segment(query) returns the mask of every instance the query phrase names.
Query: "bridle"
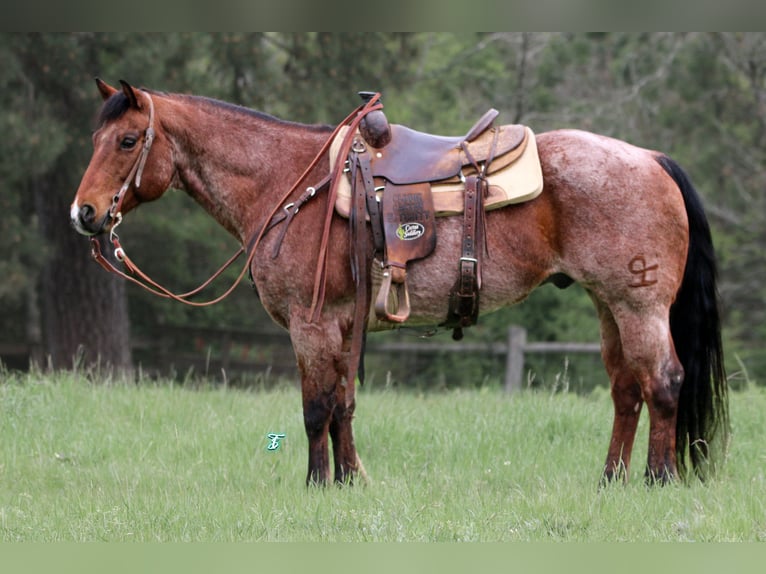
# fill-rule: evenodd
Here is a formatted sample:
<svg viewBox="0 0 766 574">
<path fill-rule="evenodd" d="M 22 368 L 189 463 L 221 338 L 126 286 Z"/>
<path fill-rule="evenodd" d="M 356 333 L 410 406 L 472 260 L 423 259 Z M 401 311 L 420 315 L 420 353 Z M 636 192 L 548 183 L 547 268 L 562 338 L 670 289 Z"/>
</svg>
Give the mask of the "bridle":
<svg viewBox="0 0 766 574">
<path fill-rule="evenodd" d="M 155 135 L 154 124 L 155 112 L 153 100 L 150 94 L 147 91 L 145 94 L 149 102 L 149 119 L 148 126 L 144 134 L 144 142 L 139 155 L 133 165 L 118 193 L 112 199 L 112 204 L 108 213 L 111 218 L 116 221 L 115 226 L 119 224 L 122 219 L 121 208 L 127 191 L 131 184 L 135 179 L 135 187 L 140 189 L 141 179 L 146 161 L 154 140 Z"/>
<path fill-rule="evenodd" d="M 117 268 L 102 254 L 100 243 L 95 237 L 91 237 L 91 252 L 94 259 L 107 271 L 118 275 L 160 297 L 172 299 L 191 306 L 200 307 L 212 305 L 221 301 L 231 294 L 244 277 L 253 260 L 259 243 L 266 232 L 281 223 L 285 223 L 272 253 L 272 258 L 276 258 L 287 227 L 302 206 L 317 195 L 319 191 L 325 189 L 332 180 L 337 180 L 343 171 L 344 163 L 338 160 L 335 170 L 313 186 L 307 187 L 301 196 L 293 202 L 285 203 L 295 190 L 301 185 L 327 152 L 342 127 L 349 125 L 349 134 L 353 134 L 362 118 L 370 112 L 383 107 L 379 102 L 380 93 L 357 108 L 338 125 L 313 160 L 298 179 L 282 197 L 272 210 L 261 229 L 207 280 L 194 290 L 181 294 L 174 293 L 150 278 L 130 259 L 120 243 L 116 229 L 122 222 L 121 208 L 127 191 L 133 183 L 136 189 L 140 188 L 142 174 L 155 137 L 154 123 L 155 117 L 154 103 L 150 94 L 144 91 L 149 103 L 149 119 L 141 151 L 117 194 L 113 196 L 108 215 L 113 221 L 109 237 L 114 249 L 114 258 L 124 264 L 128 274 Z M 240 273 L 231 286 L 221 295 L 208 301 L 198 302 L 188 300 L 208 286 L 246 251 L 248 256 Z M 329 229 L 329 218 L 322 239 L 320 254 L 320 266 L 326 259 L 327 237 Z M 325 277 L 317 278 L 312 309 L 316 309 L 318 292 L 323 292 L 320 301 L 323 297 Z M 332 208 L 336 183 L 331 188 L 328 211 Z M 343 143 L 341 150 L 349 147 Z"/>
</svg>

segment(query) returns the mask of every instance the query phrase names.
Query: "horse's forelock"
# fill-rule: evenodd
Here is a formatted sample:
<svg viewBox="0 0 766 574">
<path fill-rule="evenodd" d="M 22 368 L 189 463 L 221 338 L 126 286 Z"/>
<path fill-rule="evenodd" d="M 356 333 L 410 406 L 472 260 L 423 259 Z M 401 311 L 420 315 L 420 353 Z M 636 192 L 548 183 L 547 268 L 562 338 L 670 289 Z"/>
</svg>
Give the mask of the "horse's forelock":
<svg viewBox="0 0 766 574">
<path fill-rule="evenodd" d="M 100 127 L 108 122 L 120 118 L 129 109 L 130 104 L 128 99 L 123 92 L 116 92 L 105 101 L 100 111 L 97 121 L 97 126 Z"/>
</svg>

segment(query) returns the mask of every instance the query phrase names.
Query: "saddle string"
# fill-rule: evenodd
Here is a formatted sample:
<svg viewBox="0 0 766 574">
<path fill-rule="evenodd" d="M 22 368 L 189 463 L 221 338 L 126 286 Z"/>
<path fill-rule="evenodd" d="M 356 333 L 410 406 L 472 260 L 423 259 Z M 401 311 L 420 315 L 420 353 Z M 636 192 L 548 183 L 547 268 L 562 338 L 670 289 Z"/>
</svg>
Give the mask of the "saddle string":
<svg viewBox="0 0 766 574">
<path fill-rule="evenodd" d="M 325 218 L 325 223 L 321 240 L 314 281 L 314 287 L 310 312 L 310 320 L 313 322 L 318 320 L 323 306 L 326 289 L 326 277 L 329 235 L 333 212 L 339 184 L 344 168 L 344 162 L 337 161 L 332 173 Z M 381 94 L 377 93 L 348 117 L 353 117 L 350 122 L 348 131 L 339 147 L 338 158 L 344 158 L 348 156 L 357 129 L 362 119 L 369 113 L 384 107 L 378 101 Z"/>
<path fill-rule="evenodd" d="M 351 236 L 351 267 L 356 289 L 355 303 L 350 343 L 346 380 L 346 388 L 353 393 L 354 382 L 357 375 L 360 382 L 364 382 L 364 365 L 362 360 L 366 341 L 367 318 L 372 300 L 371 285 L 369 279 L 372 259 L 377 256 L 383 259 L 385 249 L 383 223 L 380 204 L 377 200 L 370 158 L 370 153 L 365 143 L 355 137 L 349 158 L 351 182 L 354 182 L 349 220 Z M 366 223 L 366 215 L 369 214 L 372 239 L 371 245 Z"/>
<path fill-rule="evenodd" d="M 115 222 L 110 233 L 110 239 L 114 248 L 114 257 L 124 264 L 131 276 L 117 268 L 103 255 L 99 241 L 95 237 L 91 238 L 91 252 L 94 259 L 107 271 L 115 274 L 141 287 L 159 297 L 172 299 L 191 306 L 202 307 L 216 304 L 230 295 L 243 278 L 253 260 L 259 244 L 266 232 L 284 221 L 285 225 L 277 240 L 272 256 L 276 257 L 290 221 L 302 205 L 315 196 L 318 191 L 325 188 L 330 181 L 332 174 L 326 177 L 320 182 L 308 188 L 296 202 L 282 206 L 292 193 L 298 188 L 327 152 L 341 128 L 354 120 L 367 107 L 378 109 L 383 105 L 373 106 L 369 103 L 358 107 L 341 122 L 336 127 L 316 156 L 298 179 L 280 199 L 267 218 L 267 222 L 249 242 L 247 249 L 242 245 L 231 258 L 208 279 L 194 290 L 181 294 L 174 293 L 153 280 L 130 259 L 121 244 L 115 230 L 122 222 L 121 207 L 127 191 L 133 182 L 138 189 L 143 171 L 154 137 L 154 106 L 151 96 L 146 92 L 149 102 L 149 125 L 145 133 L 144 146 L 120 190 L 114 197 L 109 213 Z M 199 293 L 224 272 L 244 251 L 248 251 L 248 256 L 238 276 L 230 287 L 221 295 L 211 300 L 202 302 L 189 301 L 188 298 Z"/>
</svg>

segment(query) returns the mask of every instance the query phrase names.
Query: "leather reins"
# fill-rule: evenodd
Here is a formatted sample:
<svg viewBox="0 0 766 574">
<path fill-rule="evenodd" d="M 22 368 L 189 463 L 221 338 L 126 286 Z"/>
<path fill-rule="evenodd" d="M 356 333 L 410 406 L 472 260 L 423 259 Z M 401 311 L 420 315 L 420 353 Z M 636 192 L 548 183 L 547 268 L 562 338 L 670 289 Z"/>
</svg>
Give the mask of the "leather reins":
<svg viewBox="0 0 766 574">
<path fill-rule="evenodd" d="M 319 315 L 324 297 L 324 288 L 326 277 L 327 247 L 331 217 L 337 188 L 337 181 L 343 170 L 343 162 L 338 161 L 335 170 L 316 184 L 307 188 L 295 202 L 284 204 L 292 193 L 299 187 L 328 151 L 333 141 L 342 127 L 350 125 L 349 133 L 353 134 L 361 119 L 369 112 L 382 108 L 382 104 L 377 103 L 380 93 L 351 112 L 334 130 L 314 159 L 271 211 L 261 229 L 208 279 L 195 289 L 181 294 L 174 293 L 153 280 L 130 259 L 121 244 L 115 230 L 122 222 L 121 208 L 127 191 L 132 183 L 139 189 L 144 167 L 155 136 L 154 125 L 155 114 L 153 101 L 149 92 L 144 92 L 149 102 L 149 124 L 144 135 L 144 143 L 140 153 L 119 191 L 114 197 L 108 214 L 115 222 L 110 231 L 110 240 L 114 248 L 114 257 L 125 265 L 128 274 L 115 267 L 102 253 L 99 241 L 95 237 L 91 238 L 92 257 L 107 271 L 115 274 L 160 297 L 167 298 L 195 307 L 209 306 L 224 300 L 239 284 L 253 261 L 258 246 L 265 233 L 280 223 L 286 222 L 273 250 L 272 258 L 276 257 L 287 227 L 302 206 L 330 183 L 330 194 L 315 278 L 311 316 Z M 241 271 L 231 286 L 221 295 L 208 301 L 196 302 L 187 299 L 199 293 L 217 278 L 247 250 L 248 255 Z M 339 157 L 345 157 L 352 140 L 347 137 L 343 143 Z"/>
</svg>

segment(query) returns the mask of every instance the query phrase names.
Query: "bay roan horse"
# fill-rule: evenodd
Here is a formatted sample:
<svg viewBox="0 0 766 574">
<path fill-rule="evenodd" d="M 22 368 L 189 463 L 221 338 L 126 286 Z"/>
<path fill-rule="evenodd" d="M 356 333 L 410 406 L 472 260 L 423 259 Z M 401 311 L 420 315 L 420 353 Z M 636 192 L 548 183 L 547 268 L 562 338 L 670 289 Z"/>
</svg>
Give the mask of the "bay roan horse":
<svg viewBox="0 0 766 574">
<path fill-rule="evenodd" d="M 650 417 L 647 481 L 664 482 L 684 474 L 689 458 L 697 475 L 711 466 L 713 437 L 725 444 L 728 432 L 726 384 L 723 367 L 714 252 L 709 227 L 698 196 L 682 169 L 665 155 L 588 132 L 565 129 L 536 135 L 544 182 L 542 194 L 530 201 L 486 213 L 487 258 L 483 261 L 481 303 L 484 313 L 522 301 L 537 286 L 550 281 L 563 286 L 575 280 L 587 290 L 600 317 L 602 355 L 611 383 L 615 417 L 603 473 L 604 480 L 626 479 L 640 411 L 645 403 Z M 311 316 L 317 263 L 328 205 L 326 194 L 306 202 L 290 224 L 263 231 L 271 217 L 296 197 L 284 196 L 328 141 L 333 127 L 298 124 L 208 98 L 136 89 L 123 81 L 119 89 L 96 80 L 104 102 L 93 138 L 94 152 L 70 209 L 74 229 L 87 236 L 110 232 L 118 220 L 113 203 L 123 215 L 141 203 L 157 199 L 169 188 L 184 189 L 246 248 L 254 249 L 249 269 L 263 305 L 273 319 L 289 331 L 301 377 L 304 422 L 308 440 L 308 483 L 326 483 L 331 477 L 327 434 L 332 440 L 335 481 L 344 482 L 364 474 L 352 436 L 353 384 L 346 381 L 355 308 L 355 286 L 350 267 L 349 222 L 335 213 L 329 226 L 324 303 L 320 316 Z M 437 246 L 432 254 L 409 268 L 410 325 L 437 325 L 444 322 L 449 291 L 455 282 L 462 230 L 462 216 L 437 218 Z M 329 175 L 329 161 L 325 156 L 306 176 L 309 186 Z M 277 239 L 282 241 L 278 256 L 273 256 Z M 154 135 L 150 153 L 145 142 Z"/>
</svg>

